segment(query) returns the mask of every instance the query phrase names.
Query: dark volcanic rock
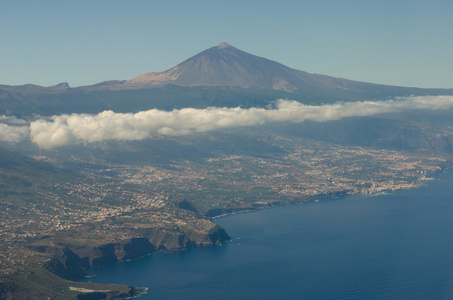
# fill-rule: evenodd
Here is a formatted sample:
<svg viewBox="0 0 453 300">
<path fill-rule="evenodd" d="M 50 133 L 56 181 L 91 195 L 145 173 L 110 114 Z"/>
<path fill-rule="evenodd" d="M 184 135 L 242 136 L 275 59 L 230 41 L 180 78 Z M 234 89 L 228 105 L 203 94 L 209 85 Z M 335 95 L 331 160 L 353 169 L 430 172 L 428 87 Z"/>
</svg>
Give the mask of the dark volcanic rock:
<svg viewBox="0 0 453 300">
<path fill-rule="evenodd" d="M 186 249 L 204 245 L 220 245 L 231 239 L 221 226 L 216 225 L 207 232 L 199 234 L 196 230 L 187 229 L 186 232 L 171 232 L 153 229 L 142 231 L 143 237 L 95 246 L 86 245 L 82 246 L 67 245 L 56 249 L 54 258 L 45 263 L 45 268 L 63 278 L 73 280 L 80 278 L 87 275 L 90 268 L 95 265 L 114 263 L 125 260 L 138 258 L 147 255 L 156 251 L 173 251 Z"/>
<path fill-rule="evenodd" d="M 47 88 L 52 89 L 66 89 L 70 88 L 69 84 L 67 82 L 63 82 L 56 85 L 50 86 Z"/>
</svg>

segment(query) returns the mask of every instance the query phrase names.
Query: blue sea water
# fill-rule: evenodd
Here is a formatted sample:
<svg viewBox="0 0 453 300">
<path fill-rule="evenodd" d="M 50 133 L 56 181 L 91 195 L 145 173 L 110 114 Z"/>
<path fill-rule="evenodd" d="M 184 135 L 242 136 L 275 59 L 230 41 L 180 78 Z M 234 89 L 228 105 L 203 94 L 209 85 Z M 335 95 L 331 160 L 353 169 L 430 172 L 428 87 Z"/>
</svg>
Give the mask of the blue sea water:
<svg viewBox="0 0 453 300">
<path fill-rule="evenodd" d="M 154 254 L 139 260 L 93 268 L 94 277 L 85 279 L 93 282 L 118 283 L 141 287 L 148 287 L 150 291 L 140 299 L 201 299 L 205 298 L 226 299 L 453 299 L 453 170 L 427 183 L 426 187 L 372 197 L 355 196 L 288 206 L 276 207 L 254 212 L 226 216 L 216 220 L 235 239 L 225 246 L 200 248 L 169 254 Z"/>
</svg>

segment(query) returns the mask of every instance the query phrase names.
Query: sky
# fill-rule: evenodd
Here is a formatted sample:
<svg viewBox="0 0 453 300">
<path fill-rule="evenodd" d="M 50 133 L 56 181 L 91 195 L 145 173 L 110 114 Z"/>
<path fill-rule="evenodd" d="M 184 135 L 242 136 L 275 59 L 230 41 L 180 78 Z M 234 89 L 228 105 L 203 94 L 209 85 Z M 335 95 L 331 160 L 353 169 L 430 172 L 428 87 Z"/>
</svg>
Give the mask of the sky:
<svg viewBox="0 0 453 300">
<path fill-rule="evenodd" d="M 30 83 L 45 86 L 67 82 L 73 87 L 93 84 L 108 80 L 129 80 L 142 73 L 165 71 L 199 52 L 225 41 L 239 49 L 303 71 L 361 81 L 392 85 L 429 88 L 453 88 L 453 17 L 453 0 L 410 1 L 402 0 L 281 0 L 277 1 L 195 0 L 140 0 L 40 1 L 2 0 L 0 12 L 0 84 L 19 85 Z"/>
</svg>

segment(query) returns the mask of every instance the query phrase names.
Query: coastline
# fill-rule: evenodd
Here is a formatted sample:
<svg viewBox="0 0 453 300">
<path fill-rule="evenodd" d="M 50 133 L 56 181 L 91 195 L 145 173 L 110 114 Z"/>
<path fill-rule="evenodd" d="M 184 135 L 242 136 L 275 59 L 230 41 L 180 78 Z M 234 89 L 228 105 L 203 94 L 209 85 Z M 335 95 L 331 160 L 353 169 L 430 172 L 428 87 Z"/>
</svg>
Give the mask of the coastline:
<svg viewBox="0 0 453 300">
<path fill-rule="evenodd" d="M 223 228 L 216 224 L 217 229 L 221 228 L 229 239 L 222 239 L 222 233 L 213 239 L 209 234 L 202 238 L 200 237 L 196 240 L 188 239 L 184 246 L 172 247 L 168 249 L 159 247 L 157 242 L 155 248 L 146 248 L 134 253 L 128 253 L 123 248 L 129 243 L 124 241 L 114 253 L 123 253 L 123 257 L 118 256 L 114 259 L 106 252 L 102 253 L 102 249 L 115 246 L 108 244 L 98 245 L 89 250 L 90 246 L 82 246 L 86 248 L 67 247 L 51 261 L 56 264 L 53 268 L 44 268 L 60 276 L 62 281 L 67 280 L 79 280 L 87 277 L 89 268 L 102 265 L 140 259 L 157 252 L 164 253 L 183 251 L 190 248 L 204 246 L 211 246 L 218 243 L 223 244 L 231 239 L 227 234 Z M 301 199 L 299 201 L 280 203 L 274 203 L 271 205 L 259 205 L 242 209 L 234 209 L 230 212 L 217 215 L 208 219 L 213 221 L 231 215 L 252 212 L 277 206 L 284 206 L 293 205 L 323 200 L 327 200 L 349 196 L 361 195 L 358 193 L 347 193 L 347 191 L 341 191 L 337 193 Z M 122 290 L 116 290 L 111 289 L 109 294 L 104 293 L 103 295 L 111 299 L 123 299 L 126 297 L 139 297 L 143 288 L 128 286 L 121 286 Z M 418 179 L 414 184 L 418 184 L 410 189 L 422 187 L 426 181 L 431 181 L 436 178 L 430 178 L 426 176 L 440 176 L 450 168 L 443 168 L 438 172 L 434 172 Z M 143 239 L 147 239 L 150 244 L 152 238 L 144 236 L 133 238 L 136 242 Z M 92 294 L 104 292 L 107 288 L 90 288 L 94 291 Z M 72 264 L 78 268 L 71 270 L 67 269 L 67 266 Z M 390 192 L 403 190 L 403 187 L 397 190 L 393 189 L 385 192 Z M 82 276 L 78 276 L 81 270 L 86 272 Z M 380 192 L 367 196 L 378 196 Z M 79 281 L 74 282 L 84 285 L 86 284 Z M 60 273 L 66 269 L 66 273 Z M 81 293 L 88 295 L 89 293 Z M 142 243 L 147 243 L 143 240 Z M 89 265 L 85 263 L 88 261 Z M 76 272 L 71 274 L 74 270 Z M 71 286 L 70 284 L 67 289 Z"/>
<path fill-rule="evenodd" d="M 34 265 L 4 276 L 0 276 L 0 298 L 5 299 L 70 299 L 123 299 L 138 296 L 145 291 L 143 287 L 136 287 L 119 284 L 102 284 L 79 281 L 89 275 L 92 267 L 142 258 L 156 252 L 167 252 L 180 251 L 194 247 L 220 245 L 231 239 L 220 225 L 212 223 L 209 228 L 196 228 L 182 230 L 174 232 L 156 231 L 150 231 L 146 234 L 125 240 L 98 241 L 91 239 L 84 240 L 82 244 L 80 240 L 65 241 L 61 240 L 50 241 L 50 240 L 41 241 L 41 245 L 36 244 L 29 249 L 41 255 Z"/>
<path fill-rule="evenodd" d="M 395 192 L 406 190 L 411 190 L 426 187 L 426 182 L 430 182 L 436 180 L 435 176 L 441 176 L 448 171 L 453 168 L 453 166 L 449 166 L 440 169 L 439 171 L 430 173 L 422 177 L 415 181 L 413 186 L 406 188 L 392 189 L 379 191 L 375 193 L 371 194 L 353 193 L 346 193 L 340 196 L 322 197 L 310 197 L 303 200 L 299 201 L 284 203 L 273 203 L 272 205 L 268 205 L 258 206 L 241 209 L 237 209 L 232 212 L 225 213 L 211 217 L 210 216 L 210 220 L 214 220 L 232 215 L 253 212 L 278 206 L 284 206 L 297 205 L 305 203 L 314 202 L 318 202 L 322 200 L 329 200 L 341 198 L 350 196 L 354 196 L 363 195 L 369 197 L 375 197 L 381 195 L 385 195 L 390 193 Z M 341 194 L 347 191 L 341 191 L 335 194 Z"/>
<path fill-rule="evenodd" d="M 200 260 L 205 257 L 208 265 L 212 259 L 224 257 L 226 260 L 224 265 L 228 266 L 229 264 L 228 258 L 231 254 L 229 249 L 228 251 L 224 249 L 225 250 L 204 250 L 200 251 L 196 250 L 188 254 L 180 254 L 164 258 L 165 255 L 156 255 L 159 256 L 142 263 L 137 263 L 122 267 L 115 267 L 104 269 L 98 273 L 100 279 L 107 283 L 109 279 L 116 279 L 116 282 L 120 282 L 122 276 L 121 272 L 125 271 L 124 276 L 128 276 L 128 270 L 134 270 L 139 273 L 146 272 L 146 268 L 151 272 L 156 272 L 160 273 L 164 267 L 170 271 L 162 273 L 162 276 L 172 276 L 173 273 L 180 274 L 184 274 L 189 278 L 192 271 L 196 273 L 204 274 L 202 270 L 206 270 L 206 275 L 210 275 L 211 270 L 203 267 L 199 269 L 191 264 L 184 263 L 184 266 L 179 266 L 178 262 L 181 258 L 188 262 L 189 261 L 200 266 L 204 264 Z M 244 247 L 246 247 L 246 241 L 259 241 L 259 245 L 263 246 L 261 237 L 257 237 L 254 232 L 264 233 L 268 232 L 271 227 L 270 236 L 277 237 L 279 236 L 279 228 L 274 228 L 280 224 L 273 221 L 269 223 L 265 223 L 267 219 L 273 216 L 283 216 L 283 212 L 290 212 L 289 215 L 295 216 L 296 209 L 286 208 L 280 209 L 280 207 L 284 207 L 288 205 L 276 206 L 277 212 L 276 214 L 264 209 L 264 212 L 258 212 L 255 217 L 252 213 L 251 216 L 235 217 L 231 219 L 219 222 L 223 224 L 227 230 L 231 229 L 234 236 L 232 237 L 239 237 L 242 241 L 235 241 L 230 246 L 224 247 L 232 250 L 236 253 L 242 253 Z M 415 195 L 422 194 L 426 195 L 427 193 L 415 190 L 407 190 L 395 193 L 389 193 L 389 196 L 384 196 L 383 199 L 376 199 L 372 200 L 365 195 L 351 195 L 355 197 L 348 197 L 341 199 L 325 201 L 322 206 L 324 209 L 317 205 L 308 205 L 305 210 L 302 205 L 290 205 L 293 206 L 299 206 L 303 211 L 314 212 L 324 211 L 319 216 L 328 215 L 333 216 L 337 216 L 337 221 L 341 220 L 342 224 L 349 224 L 346 219 L 340 215 L 334 210 L 330 209 L 328 213 L 325 208 L 333 207 L 340 208 L 344 200 L 346 203 L 346 207 L 352 208 L 353 207 L 358 208 L 358 210 L 352 209 L 348 210 L 351 215 L 361 215 L 363 207 L 373 208 L 381 208 L 386 210 L 386 207 L 398 207 L 399 212 L 405 209 L 400 205 L 403 204 L 411 206 L 412 197 L 408 198 L 407 195 Z M 146 298 L 151 297 L 153 295 L 158 295 L 158 298 L 162 296 L 166 289 L 165 284 L 158 281 L 153 284 L 149 280 L 149 285 L 143 285 L 143 281 L 137 282 L 137 286 L 149 286 L 150 288 L 149 294 Z M 212 282 L 212 277 L 206 281 L 202 280 L 200 277 L 196 276 L 196 283 L 200 278 L 200 285 L 192 283 L 191 279 L 188 279 L 186 289 L 191 292 L 191 297 L 188 299 L 197 299 L 192 297 L 197 291 L 193 288 L 199 285 L 201 294 L 202 296 L 204 291 L 201 286 L 202 282 Z M 435 180 L 430 180 L 425 188 L 437 190 L 437 184 L 441 181 L 448 184 L 451 180 L 450 176 L 443 180 L 442 177 L 446 172 L 433 176 Z M 373 210 L 371 215 L 380 218 L 382 211 L 379 209 L 377 210 Z M 365 214 L 358 218 L 362 221 L 365 221 L 370 214 Z M 116 272 L 115 270 L 121 271 L 114 276 L 109 277 L 109 272 Z M 248 227 L 243 230 L 238 228 L 243 226 L 246 224 L 251 224 L 250 228 Z M 429 205 L 430 201 L 425 196 L 424 206 Z M 374 240 L 364 230 L 363 234 L 372 241 Z M 313 220 L 318 215 L 311 213 L 311 217 L 307 220 Z M 242 232 L 252 233 L 252 236 L 237 234 Z M 375 222 L 377 219 L 371 218 L 377 227 L 382 221 Z M 385 223 L 387 227 L 391 228 L 393 223 Z M 177 279 L 176 281 L 177 290 L 180 286 Z M 301 237 L 292 236 L 297 240 L 301 240 Z M 387 214 L 387 218 L 394 215 L 391 213 Z M 322 223 L 314 222 L 315 227 Z M 255 251 L 257 250 L 256 245 L 251 248 Z M 273 247 L 280 250 L 281 245 Z M 248 223 L 242 223 L 246 220 L 252 220 Z M 262 254 L 270 254 L 266 251 L 263 251 Z M 402 202 L 397 199 L 407 199 Z M 410 214 L 416 220 L 416 215 Z M 171 296 L 171 293 L 176 293 L 176 291 L 169 291 Z M 238 258 L 233 258 L 233 261 L 237 261 Z M 310 249 L 310 246 L 303 246 L 306 248 Z M 231 215 L 240 214 L 238 213 L 234 213 Z M 329 228 L 328 232 L 332 233 Z M 262 227 L 262 229 L 260 225 L 266 225 Z M 292 234 L 296 234 L 295 230 Z M 152 293 L 154 289 L 156 293 Z M 372 242 L 377 244 L 377 241 Z M 451 175 L 451 172 L 447 173 Z M 341 229 L 333 229 L 337 230 Z"/>
<path fill-rule="evenodd" d="M 322 197 L 313 197 L 310 199 L 305 199 L 301 201 L 285 203 L 280 203 L 269 205 L 263 205 L 241 209 L 234 209 L 234 211 L 229 212 L 214 216 L 209 218 L 210 220 L 215 222 L 215 220 L 232 215 L 239 214 L 248 213 L 270 208 L 274 207 L 295 205 L 299 205 L 304 203 L 313 202 L 317 202 L 321 200 L 329 200 L 347 197 L 350 196 L 356 196 L 361 195 L 369 197 L 373 197 L 394 192 L 405 190 L 413 189 L 422 188 L 426 186 L 423 182 L 436 180 L 436 176 L 440 176 L 449 170 L 451 168 L 441 169 L 439 172 L 434 172 L 418 179 L 417 181 L 413 183 L 414 185 L 409 188 L 405 188 L 393 189 L 384 191 L 380 191 L 373 194 L 349 193 L 340 192 L 330 196 L 331 197 L 326 197 L 326 194 Z M 138 260 L 146 257 L 155 253 L 160 253 L 164 254 L 187 250 L 189 248 L 182 248 L 178 249 L 174 249 L 169 251 L 154 251 L 141 256 L 132 258 L 125 260 L 121 260 L 116 263 L 119 263 L 129 261 Z M 140 297 L 141 294 L 138 292 L 133 298 Z M 138 289 L 138 291 L 144 288 L 132 287 L 134 289 Z M 201 244 L 194 247 L 206 246 L 210 246 Z M 231 236 L 229 239 L 224 241 L 225 242 L 231 241 Z M 82 277 L 87 279 L 87 276 Z M 427 176 L 434 176 L 433 178 Z M 342 194 L 339 197 L 338 194 Z M 115 299 L 121 299 L 120 297 Z M 147 289 L 145 293 L 148 291 Z"/>
</svg>

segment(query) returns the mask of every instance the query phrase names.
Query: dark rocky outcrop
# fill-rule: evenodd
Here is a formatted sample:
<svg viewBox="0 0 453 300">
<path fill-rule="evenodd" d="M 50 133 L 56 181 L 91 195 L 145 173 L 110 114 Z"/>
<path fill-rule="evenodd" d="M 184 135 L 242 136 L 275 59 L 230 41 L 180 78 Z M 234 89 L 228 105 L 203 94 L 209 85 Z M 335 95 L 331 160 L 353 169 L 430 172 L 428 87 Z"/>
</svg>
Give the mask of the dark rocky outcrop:
<svg viewBox="0 0 453 300">
<path fill-rule="evenodd" d="M 192 205 L 192 203 L 186 200 L 184 200 L 178 203 L 178 207 L 182 209 L 197 213 L 198 215 L 199 211 Z"/>
<path fill-rule="evenodd" d="M 68 248 L 58 249 L 54 258 L 45 263 L 45 268 L 61 277 L 65 279 L 71 280 L 75 280 L 87 275 L 87 271 L 91 266 L 88 257 L 81 257 L 75 254 L 71 249 Z"/>
<path fill-rule="evenodd" d="M 81 246 L 71 245 L 62 245 L 55 250 L 55 254 L 53 258 L 45 263 L 45 268 L 63 278 L 70 280 L 76 280 L 88 274 L 89 269 L 93 266 L 117 262 L 142 257 L 156 251 L 164 252 L 182 250 L 199 246 L 220 245 L 231 239 L 221 226 L 216 225 L 206 234 L 202 234 L 198 233 L 194 230 L 187 230 L 187 232 L 173 232 L 154 229 L 143 231 L 144 236 L 114 243 L 109 243 L 95 246 L 85 245 Z"/>
<path fill-rule="evenodd" d="M 69 89 L 70 87 L 68 83 L 67 82 L 63 82 L 52 86 L 47 87 L 50 89 Z"/>
</svg>

